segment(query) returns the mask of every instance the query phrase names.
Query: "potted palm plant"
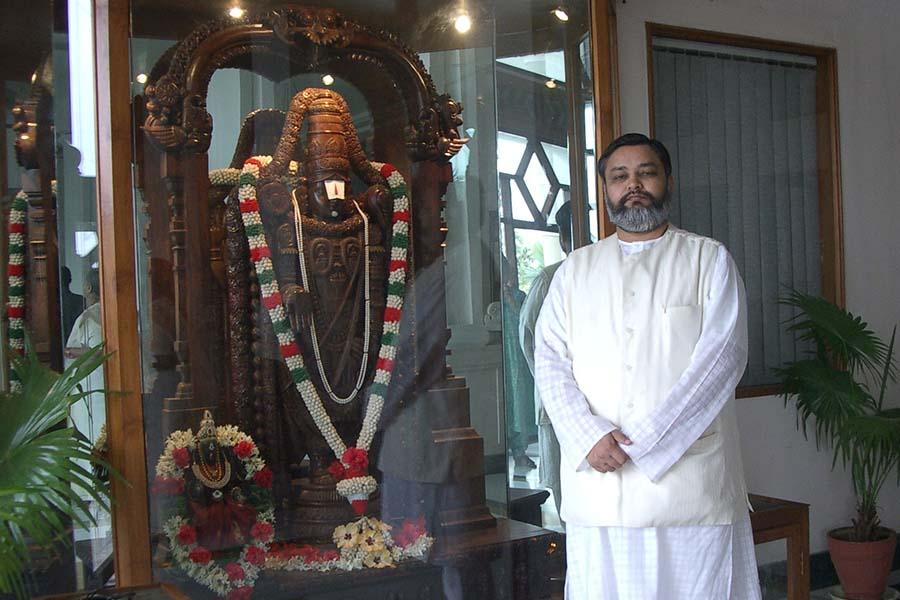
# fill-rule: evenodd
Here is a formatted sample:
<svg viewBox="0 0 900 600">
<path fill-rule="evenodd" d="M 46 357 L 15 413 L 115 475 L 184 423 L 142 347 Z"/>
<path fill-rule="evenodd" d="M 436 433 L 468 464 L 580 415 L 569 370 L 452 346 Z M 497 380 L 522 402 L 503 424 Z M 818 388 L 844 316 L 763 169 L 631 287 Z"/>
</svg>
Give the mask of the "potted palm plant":
<svg viewBox="0 0 900 600">
<path fill-rule="evenodd" d="M 829 550 L 846 598 L 857 600 L 882 600 L 896 542 L 896 532 L 881 525 L 877 505 L 879 493 L 894 471 L 900 483 L 900 408 L 885 408 L 884 401 L 888 384 L 896 379 L 893 357 L 896 328 L 887 344 L 874 333 L 862 319 L 820 297 L 794 292 L 780 301 L 799 310 L 789 327 L 801 339 L 812 343 L 815 352 L 778 370 L 786 404 L 791 400 L 795 401 L 799 426 L 805 435 L 812 429 L 818 447 L 832 445 L 834 453 L 833 467 L 839 462 L 850 471 L 856 498 L 856 515 L 851 525 L 828 532 Z"/>
<path fill-rule="evenodd" d="M 66 542 L 65 533 L 71 524 L 87 528 L 95 523 L 85 498 L 94 499 L 104 510 L 109 508 L 108 486 L 90 469 L 94 465 L 107 466 L 93 453 L 90 441 L 73 427 L 66 425 L 70 407 L 90 394 L 79 385 L 88 375 L 101 366 L 106 358 L 100 347 L 91 349 L 76 359 L 61 373 L 54 372 L 40 363 L 32 348 L 26 344 L 26 355 L 12 358 L 12 367 L 21 382 L 17 389 L 0 394 L 0 593 L 12 593 L 21 598 L 27 597 L 25 576 L 32 550 Z"/>
</svg>

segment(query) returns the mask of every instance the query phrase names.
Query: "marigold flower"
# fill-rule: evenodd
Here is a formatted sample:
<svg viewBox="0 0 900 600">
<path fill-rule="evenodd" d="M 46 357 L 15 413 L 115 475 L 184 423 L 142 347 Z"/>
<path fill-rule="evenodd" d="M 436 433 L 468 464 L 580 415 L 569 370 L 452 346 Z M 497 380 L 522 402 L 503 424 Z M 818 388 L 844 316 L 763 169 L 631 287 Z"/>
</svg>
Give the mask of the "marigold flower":
<svg viewBox="0 0 900 600">
<path fill-rule="evenodd" d="M 180 544 L 187 546 L 197 542 L 197 532 L 195 528 L 189 525 L 185 524 L 180 527 L 176 537 Z"/>
<path fill-rule="evenodd" d="M 244 459 L 248 457 L 252 454 L 255 449 L 255 446 L 253 442 L 248 440 L 243 440 L 234 446 L 234 451 L 235 455 L 239 458 Z"/>
<path fill-rule="evenodd" d="M 229 580 L 234 581 L 243 580 L 245 576 L 245 572 L 243 568 L 237 563 L 232 562 L 225 565 L 225 570 L 228 576 Z"/>
</svg>

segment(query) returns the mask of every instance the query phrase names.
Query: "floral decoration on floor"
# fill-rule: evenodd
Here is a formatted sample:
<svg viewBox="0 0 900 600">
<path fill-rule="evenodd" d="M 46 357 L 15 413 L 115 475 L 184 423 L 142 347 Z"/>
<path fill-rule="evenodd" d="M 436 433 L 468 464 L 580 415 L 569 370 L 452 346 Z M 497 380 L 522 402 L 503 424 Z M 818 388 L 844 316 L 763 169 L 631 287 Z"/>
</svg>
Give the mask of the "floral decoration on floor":
<svg viewBox="0 0 900 600">
<path fill-rule="evenodd" d="M 348 571 L 366 568 L 380 568 L 391 567 L 407 559 L 425 560 L 434 540 L 425 533 L 424 519 L 406 520 L 395 534 L 391 534 L 393 527 L 373 517 L 362 517 L 356 521 L 337 527 L 332 536 L 338 550 L 322 550 L 314 546 L 289 544 L 272 544 L 265 566 L 270 569 L 313 571 L 343 570 Z"/>
</svg>

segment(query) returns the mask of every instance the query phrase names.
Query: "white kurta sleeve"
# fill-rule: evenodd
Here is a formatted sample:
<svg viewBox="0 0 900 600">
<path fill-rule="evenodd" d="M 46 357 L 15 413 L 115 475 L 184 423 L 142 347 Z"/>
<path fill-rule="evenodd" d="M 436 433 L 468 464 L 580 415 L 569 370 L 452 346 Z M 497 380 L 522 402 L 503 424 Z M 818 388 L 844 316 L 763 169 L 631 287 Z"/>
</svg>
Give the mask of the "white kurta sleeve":
<svg viewBox="0 0 900 600">
<path fill-rule="evenodd" d="M 634 444 L 622 447 L 638 468 L 652 481 L 657 481 L 682 457 L 686 449 L 702 435 L 733 395 L 736 386 L 746 367 L 748 342 L 745 292 L 743 283 L 732 258 L 723 245 L 718 252 L 711 288 L 703 310 L 701 334 L 692 354 L 690 363 L 666 398 L 656 409 L 636 422 L 626 421 L 621 428 Z"/>
<path fill-rule="evenodd" d="M 572 369 L 572 361 L 567 342 L 569 338 L 565 302 L 567 271 L 567 263 L 563 263 L 555 274 L 540 312 L 535 333 L 535 379 L 544 407 L 548 414 L 560 443 L 563 459 L 573 468 L 580 470 L 590 468 L 586 460 L 587 455 L 597 442 L 616 427 L 604 418 L 592 413 L 587 400 L 575 381 Z"/>
</svg>

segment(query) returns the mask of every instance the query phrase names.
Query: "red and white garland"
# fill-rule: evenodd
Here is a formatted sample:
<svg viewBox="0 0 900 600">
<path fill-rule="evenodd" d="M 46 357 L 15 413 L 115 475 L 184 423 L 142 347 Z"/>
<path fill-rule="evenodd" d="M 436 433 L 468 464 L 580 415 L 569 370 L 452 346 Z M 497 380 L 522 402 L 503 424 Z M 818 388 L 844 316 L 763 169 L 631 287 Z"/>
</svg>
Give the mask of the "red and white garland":
<svg viewBox="0 0 900 600">
<path fill-rule="evenodd" d="M 27 196 L 21 190 L 15 197 L 10 206 L 8 228 L 8 260 L 7 273 L 8 291 L 7 314 L 9 320 L 8 325 L 8 337 L 11 350 L 20 354 L 24 353 L 25 297 L 25 233 L 27 210 Z M 19 387 L 20 383 L 15 371 L 10 371 L 11 390 Z"/>
<path fill-rule="evenodd" d="M 371 163 L 387 180 L 393 200 L 391 246 L 387 301 L 383 316 L 383 331 L 374 380 L 370 387 L 361 430 L 355 446 L 348 448 L 333 425 L 310 378 L 285 312 L 259 211 L 257 188 L 260 170 L 271 161 L 271 157 L 260 156 L 247 159 L 239 178 L 239 199 L 245 233 L 260 286 L 263 304 L 267 310 L 280 346 L 280 350 L 296 387 L 315 423 L 337 458 L 329 471 L 338 480 L 337 491 L 349 500 L 357 514 L 365 514 L 369 495 L 376 489 L 376 481 L 368 472 L 368 451 L 376 430 L 395 363 L 408 260 L 410 211 L 406 185 L 401 174 L 391 164 Z"/>
<path fill-rule="evenodd" d="M 243 546 L 238 558 L 223 565 L 213 559 L 212 552 L 198 543 L 198 534 L 184 508 L 176 514 L 164 515 L 164 530 L 169 541 L 174 561 L 189 577 L 229 600 L 245 600 L 251 597 L 254 584 L 266 562 L 268 547 L 274 536 L 274 511 L 271 500 L 272 472 L 265 464 L 253 439 L 232 425 L 216 427 L 217 442 L 222 449 L 229 448 L 242 464 L 246 483 L 259 487 L 254 497 L 262 496 L 266 500 L 255 506 L 257 510 L 256 521 L 250 529 L 250 541 Z M 173 432 L 167 439 L 165 448 L 156 465 L 156 477 L 153 488 L 154 493 L 167 496 L 182 496 L 185 489 L 185 473 L 191 469 L 192 453 L 198 442 L 189 429 Z"/>
</svg>

